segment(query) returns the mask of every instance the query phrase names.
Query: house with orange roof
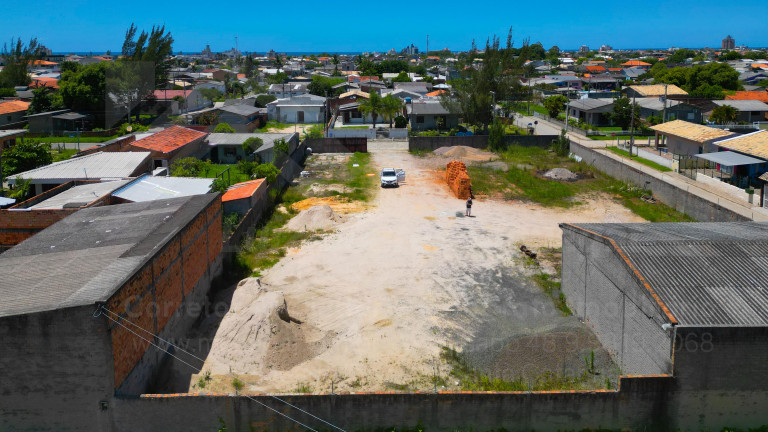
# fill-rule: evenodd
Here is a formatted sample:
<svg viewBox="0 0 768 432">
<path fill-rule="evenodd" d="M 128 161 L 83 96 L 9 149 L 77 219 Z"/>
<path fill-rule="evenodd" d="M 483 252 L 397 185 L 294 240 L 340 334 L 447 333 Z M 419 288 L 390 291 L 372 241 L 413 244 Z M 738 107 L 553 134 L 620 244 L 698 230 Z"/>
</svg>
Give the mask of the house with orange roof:
<svg viewBox="0 0 768 432">
<path fill-rule="evenodd" d="M 763 102 L 768 104 L 768 91 L 762 90 L 756 91 L 737 91 L 733 94 L 727 95 L 725 97 L 726 100 L 755 100 Z"/>
<path fill-rule="evenodd" d="M 175 161 L 182 158 L 195 156 L 203 153 L 207 150 L 202 146 L 207 133 L 179 126 L 173 126 L 162 131 L 153 134 L 147 137 L 134 141 L 130 146 L 130 151 L 143 152 L 150 151 L 153 162 L 153 168 L 164 167 L 168 167 Z"/>
<path fill-rule="evenodd" d="M 59 89 L 59 83 L 58 85 L 59 80 L 55 78 L 43 77 L 32 77 L 29 86 L 30 88 L 34 88 L 47 87 L 55 89 Z"/>
<path fill-rule="evenodd" d="M 245 216 L 249 211 L 253 210 L 261 212 L 264 208 L 259 208 L 259 205 L 264 206 L 270 201 L 267 198 L 267 182 L 263 178 L 235 184 L 228 189 L 222 196 L 223 210 L 224 214 L 235 213 Z"/>
<path fill-rule="evenodd" d="M 26 112 L 29 106 L 29 102 L 18 100 L 9 100 L 0 102 L 0 127 L 14 126 L 23 127 L 25 123 Z"/>
<path fill-rule="evenodd" d="M 630 60 L 626 62 L 621 64 L 622 67 L 627 68 L 634 67 L 638 67 L 647 69 L 653 66 L 649 63 L 638 60 Z"/>
<path fill-rule="evenodd" d="M 437 91 L 430 92 L 425 94 L 425 96 L 430 97 L 438 97 L 444 94 L 448 94 L 448 91 L 444 90 L 435 90 Z"/>
<path fill-rule="evenodd" d="M 591 74 L 596 74 L 608 72 L 606 68 L 600 65 L 593 65 L 591 66 L 586 66 L 586 71 Z"/>
</svg>

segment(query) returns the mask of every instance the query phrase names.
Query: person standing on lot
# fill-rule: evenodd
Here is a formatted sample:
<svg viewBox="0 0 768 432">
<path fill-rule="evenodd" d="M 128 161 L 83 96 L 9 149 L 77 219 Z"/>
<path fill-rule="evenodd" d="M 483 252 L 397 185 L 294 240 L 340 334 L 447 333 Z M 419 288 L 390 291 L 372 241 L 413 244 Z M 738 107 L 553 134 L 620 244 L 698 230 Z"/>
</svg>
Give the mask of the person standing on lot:
<svg viewBox="0 0 768 432">
<path fill-rule="evenodd" d="M 466 216 L 469 217 L 471 216 L 472 198 L 471 196 L 466 202 Z"/>
</svg>

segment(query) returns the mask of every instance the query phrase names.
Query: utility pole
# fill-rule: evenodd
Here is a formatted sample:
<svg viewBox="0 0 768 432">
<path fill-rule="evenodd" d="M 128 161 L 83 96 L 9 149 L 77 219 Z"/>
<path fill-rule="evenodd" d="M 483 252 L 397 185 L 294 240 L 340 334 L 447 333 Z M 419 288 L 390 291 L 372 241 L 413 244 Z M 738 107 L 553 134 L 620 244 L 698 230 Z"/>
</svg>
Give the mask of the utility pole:
<svg viewBox="0 0 768 432">
<path fill-rule="evenodd" d="M 630 134 L 629 153 L 629 157 L 632 158 L 633 147 L 634 137 L 634 129 L 635 107 L 635 99 L 636 95 L 634 93 L 632 100 L 630 104 L 631 114 Z"/>
<path fill-rule="evenodd" d="M 664 84 L 665 90 L 663 102 L 663 110 L 662 123 L 665 123 L 666 121 L 667 98 L 667 90 L 668 84 Z"/>
<path fill-rule="evenodd" d="M 429 48 L 429 36 L 427 33 L 427 37 L 426 54 L 428 58 Z"/>
</svg>

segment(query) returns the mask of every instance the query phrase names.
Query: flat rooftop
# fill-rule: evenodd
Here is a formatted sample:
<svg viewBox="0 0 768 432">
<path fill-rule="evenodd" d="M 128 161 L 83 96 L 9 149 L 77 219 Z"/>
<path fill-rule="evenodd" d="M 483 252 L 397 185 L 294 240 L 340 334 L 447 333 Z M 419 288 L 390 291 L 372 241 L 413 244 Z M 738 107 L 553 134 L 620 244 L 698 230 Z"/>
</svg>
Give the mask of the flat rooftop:
<svg viewBox="0 0 768 432">
<path fill-rule="evenodd" d="M 172 199 L 89 208 L 81 210 L 63 219 L 0 255 L 0 317 L 40 312 L 94 304 L 108 300 L 120 287 L 172 238 L 212 202 L 218 198 L 217 193 Z"/>
<path fill-rule="evenodd" d="M 768 223 L 750 222 L 707 222 L 701 223 L 562 224 L 561 229 L 577 232 L 615 248 L 625 256 L 673 315 L 680 325 L 701 326 L 768 326 Z"/>
<path fill-rule="evenodd" d="M 119 180 L 117 181 L 110 181 L 74 186 L 54 196 L 29 207 L 27 209 L 31 210 L 54 209 L 79 208 L 84 206 L 106 195 L 108 195 L 118 188 L 130 182 L 130 180 Z"/>
</svg>

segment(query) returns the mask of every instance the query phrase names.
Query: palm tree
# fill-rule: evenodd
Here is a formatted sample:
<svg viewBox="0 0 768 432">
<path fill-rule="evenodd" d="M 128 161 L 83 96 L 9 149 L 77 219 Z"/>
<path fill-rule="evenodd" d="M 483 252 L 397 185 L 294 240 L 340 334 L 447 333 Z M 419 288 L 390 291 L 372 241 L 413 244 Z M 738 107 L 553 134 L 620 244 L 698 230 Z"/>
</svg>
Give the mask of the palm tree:
<svg viewBox="0 0 768 432">
<path fill-rule="evenodd" d="M 338 65 L 340 64 L 340 60 L 338 54 L 333 54 L 332 58 L 331 59 L 331 63 L 334 64 L 335 68 L 335 72 L 338 72 Z"/>
<path fill-rule="evenodd" d="M 389 119 L 390 129 L 392 126 L 393 120 L 401 111 L 403 105 L 400 99 L 389 94 L 382 99 L 382 113 L 385 118 Z"/>
<path fill-rule="evenodd" d="M 712 111 L 712 115 L 710 116 L 710 120 L 718 124 L 731 124 L 735 123 L 738 117 L 739 110 L 732 106 L 728 105 L 723 105 L 718 107 L 717 107 Z"/>
<path fill-rule="evenodd" d="M 376 126 L 376 120 L 379 114 L 384 113 L 384 105 L 383 98 L 379 94 L 374 91 L 371 91 L 368 99 L 367 99 L 360 104 L 358 109 L 365 115 L 371 114 L 373 119 L 373 123 L 374 129 Z"/>
</svg>

